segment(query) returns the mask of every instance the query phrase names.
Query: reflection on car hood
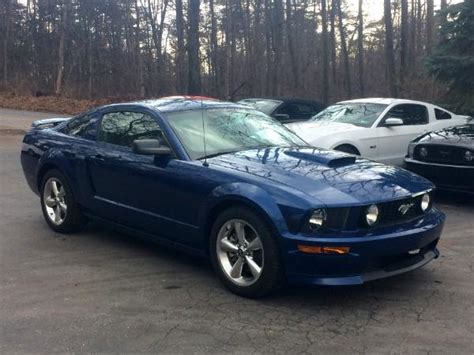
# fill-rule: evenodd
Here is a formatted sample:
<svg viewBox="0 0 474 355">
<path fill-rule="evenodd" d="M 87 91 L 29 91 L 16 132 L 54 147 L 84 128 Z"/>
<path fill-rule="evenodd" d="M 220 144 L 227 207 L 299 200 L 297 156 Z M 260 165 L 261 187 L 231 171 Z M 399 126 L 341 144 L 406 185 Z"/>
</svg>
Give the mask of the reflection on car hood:
<svg viewBox="0 0 474 355">
<path fill-rule="evenodd" d="M 455 146 L 459 146 L 474 147 L 474 124 L 466 124 L 466 125 L 450 127 L 445 129 L 440 130 L 427 133 L 415 139 L 415 142 L 419 143 L 457 145 Z"/>
<path fill-rule="evenodd" d="M 366 128 L 346 123 L 326 121 L 304 121 L 306 122 L 290 123 L 285 126 L 307 141 L 313 141 L 314 139 L 339 133 L 353 131 L 358 131 Z"/>
<path fill-rule="evenodd" d="M 355 159 L 351 156 L 341 152 L 320 150 L 315 148 L 266 148 L 268 149 L 251 150 L 227 154 L 208 160 L 211 165 L 229 169 L 261 178 L 263 183 L 274 182 L 293 188 L 327 204 L 336 205 L 353 205 L 387 201 L 402 198 L 434 187 L 428 180 L 402 169 L 376 163 L 360 158 Z"/>
</svg>

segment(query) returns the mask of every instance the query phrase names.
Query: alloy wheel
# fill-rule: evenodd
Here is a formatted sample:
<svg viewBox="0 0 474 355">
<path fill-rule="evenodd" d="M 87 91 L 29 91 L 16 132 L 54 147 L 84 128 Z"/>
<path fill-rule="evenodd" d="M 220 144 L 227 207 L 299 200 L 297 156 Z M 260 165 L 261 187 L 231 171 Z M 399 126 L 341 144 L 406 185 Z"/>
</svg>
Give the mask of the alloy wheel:
<svg viewBox="0 0 474 355">
<path fill-rule="evenodd" d="M 65 189 L 62 183 L 56 178 L 52 177 L 45 183 L 43 194 L 43 201 L 47 216 L 49 217 L 50 221 L 56 225 L 61 225 L 66 218 L 67 212 L 66 194 Z"/>
<path fill-rule="evenodd" d="M 262 273 L 264 260 L 264 251 L 261 239 L 257 232 L 248 222 L 238 219 L 232 219 L 223 224 L 219 231 L 216 242 L 216 248 L 217 258 L 222 269 L 226 277 L 235 284 L 241 286 L 249 286 L 253 284 L 258 280 Z"/>
</svg>

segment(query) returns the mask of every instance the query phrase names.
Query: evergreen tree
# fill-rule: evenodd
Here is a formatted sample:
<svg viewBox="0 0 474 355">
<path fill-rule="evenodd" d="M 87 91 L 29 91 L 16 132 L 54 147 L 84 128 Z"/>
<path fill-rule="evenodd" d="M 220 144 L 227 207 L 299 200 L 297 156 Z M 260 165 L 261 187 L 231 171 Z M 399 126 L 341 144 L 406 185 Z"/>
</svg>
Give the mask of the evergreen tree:
<svg viewBox="0 0 474 355">
<path fill-rule="evenodd" d="M 427 58 L 426 64 L 430 74 L 434 75 L 437 80 L 447 83 L 451 93 L 466 97 L 473 96 L 474 88 L 474 0 L 465 0 L 464 2 L 452 5 L 441 11 L 440 16 L 442 20 L 440 27 L 440 41 L 434 49 L 433 54 Z"/>
</svg>

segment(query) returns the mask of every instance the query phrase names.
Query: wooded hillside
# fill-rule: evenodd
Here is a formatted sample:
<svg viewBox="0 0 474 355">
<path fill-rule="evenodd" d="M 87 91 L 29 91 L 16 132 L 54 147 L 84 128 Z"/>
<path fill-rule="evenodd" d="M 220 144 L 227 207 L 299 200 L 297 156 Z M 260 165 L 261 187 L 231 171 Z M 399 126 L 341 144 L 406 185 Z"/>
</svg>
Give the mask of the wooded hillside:
<svg viewBox="0 0 474 355">
<path fill-rule="evenodd" d="M 203 94 L 221 98 L 234 99 L 246 96 L 303 96 L 327 102 L 363 96 L 396 96 L 446 102 L 447 85 L 437 82 L 425 67 L 425 60 L 442 39 L 437 29 L 446 13 L 437 14 L 438 7 L 446 8 L 448 1 L 420 0 L 384 0 L 384 16 L 378 21 L 370 20 L 371 8 L 362 0 L 358 0 L 358 6 L 350 6 L 343 0 L 127 0 L 2 0 L 0 7 L 1 81 L 3 89 L 21 94 L 58 95 L 77 98 L 124 97 L 153 97 L 178 93 Z"/>
</svg>

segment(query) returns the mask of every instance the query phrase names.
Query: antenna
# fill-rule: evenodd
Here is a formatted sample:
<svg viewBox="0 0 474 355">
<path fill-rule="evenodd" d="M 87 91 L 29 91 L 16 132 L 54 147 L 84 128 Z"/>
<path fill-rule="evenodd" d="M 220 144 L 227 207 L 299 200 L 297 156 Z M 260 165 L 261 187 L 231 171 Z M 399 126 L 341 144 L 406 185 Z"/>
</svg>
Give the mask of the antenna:
<svg viewBox="0 0 474 355">
<path fill-rule="evenodd" d="M 203 167 L 208 167 L 209 165 L 207 161 L 207 156 L 206 137 L 205 129 L 204 114 L 204 109 L 203 100 L 201 97 L 201 117 L 203 133 L 203 139 L 204 157 Z"/>
</svg>

